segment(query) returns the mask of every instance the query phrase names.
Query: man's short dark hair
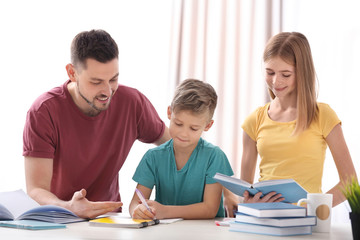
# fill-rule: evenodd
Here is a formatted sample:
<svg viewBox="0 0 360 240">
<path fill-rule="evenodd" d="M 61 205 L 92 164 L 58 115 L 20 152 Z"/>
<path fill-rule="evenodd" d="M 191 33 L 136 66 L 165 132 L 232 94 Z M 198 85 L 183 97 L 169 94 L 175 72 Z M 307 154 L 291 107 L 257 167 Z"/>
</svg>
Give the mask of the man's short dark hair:
<svg viewBox="0 0 360 240">
<path fill-rule="evenodd" d="M 86 69 L 86 60 L 90 58 L 102 63 L 105 63 L 119 57 L 118 56 L 118 47 L 116 43 L 109 33 L 103 30 L 93 30 L 82 32 L 76 35 L 72 42 L 71 49 L 71 62 L 75 67 L 80 66 Z"/>
</svg>

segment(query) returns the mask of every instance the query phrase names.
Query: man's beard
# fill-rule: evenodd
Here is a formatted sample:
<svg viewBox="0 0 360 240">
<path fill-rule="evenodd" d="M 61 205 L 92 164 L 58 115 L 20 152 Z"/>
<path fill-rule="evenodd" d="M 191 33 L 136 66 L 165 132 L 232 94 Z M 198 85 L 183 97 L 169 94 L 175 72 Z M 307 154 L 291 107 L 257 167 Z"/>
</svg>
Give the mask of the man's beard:
<svg viewBox="0 0 360 240">
<path fill-rule="evenodd" d="M 102 109 L 98 108 L 95 104 L 86 98 L 80 91 L 79 85 L 77 82 L 77 90 L 80 96 L 93 108 L 88 111 L 84 113 L 89 116 L 94 116 L 98 115 L 101 111 L 105 110 L 109 107 L 108 106 L 104 109 Z M 113 96 L 110 96 L 109 102 L 110 104 L 111 97 Z M 103 95 L 103 96 L 107 97 L 104 95 Z"/>
</svg>

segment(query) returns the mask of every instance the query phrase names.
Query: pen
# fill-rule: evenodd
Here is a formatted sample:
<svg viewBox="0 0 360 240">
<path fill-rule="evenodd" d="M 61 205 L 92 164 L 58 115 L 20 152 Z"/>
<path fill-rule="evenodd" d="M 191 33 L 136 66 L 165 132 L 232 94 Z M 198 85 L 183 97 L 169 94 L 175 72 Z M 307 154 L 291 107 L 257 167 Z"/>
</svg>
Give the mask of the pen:
<svg viewBox="0 0 360 240">
<path fill-rule="evenodd" d="M 142 203 L 142 205 L 143 203 L 145 207 L 152 213 L 152 212 L 145 199 L 141 191 L 136 188 L 135 191 L 139 198 Z M 157 217 L 153 218 L 156 219 L 156 218 Z"/>
</svg>

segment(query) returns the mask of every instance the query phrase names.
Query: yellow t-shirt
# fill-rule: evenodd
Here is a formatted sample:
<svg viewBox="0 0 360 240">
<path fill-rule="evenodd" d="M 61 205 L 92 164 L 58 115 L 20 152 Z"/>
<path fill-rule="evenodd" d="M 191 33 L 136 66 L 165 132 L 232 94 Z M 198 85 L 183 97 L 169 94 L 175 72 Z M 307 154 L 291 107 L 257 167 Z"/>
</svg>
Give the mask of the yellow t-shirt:
<svg viewBox="0 0 360 240">
<path fill-rule="evenodd" d="M 277 122 L 270 119 L 267 113 L 270 103 L 257 109 L 245 119 L 242 129 L 257 143 L 257 150 L 261 159 L 260 166 L 260 177 L 259 181 L 274 179 L 286 179 L 291 178 L 298 182 L 304 189 L 310 193 L 317 193 L 321 192 L 323 169 L 327 144 L 325 139 L 334 127 L 341 122 L 334 111 L 326 104 L 322 103 L 318 103 L 319 112 L 318 118 L 313 121 L 307 130 L 296 136 L 291 135 L 295 127 L 295 121 L 287 122 Z"/>
</svg>

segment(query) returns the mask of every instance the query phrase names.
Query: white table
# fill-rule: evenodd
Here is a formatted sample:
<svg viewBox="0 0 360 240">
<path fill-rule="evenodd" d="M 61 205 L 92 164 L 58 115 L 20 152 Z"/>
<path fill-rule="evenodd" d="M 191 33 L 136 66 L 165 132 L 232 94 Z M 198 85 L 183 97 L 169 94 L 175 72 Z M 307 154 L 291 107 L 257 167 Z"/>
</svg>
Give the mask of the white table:
<svg viewBox="0 0 360 240">
<path fill-rule="evenodd" d="M 352 240 L 351 223 L 333 224 L 330 233 L 314 233 L 311 235 L 307 235 L 287 237 L 276 237 L 236 232 L 230 232 L 228 227 L 220 226 L 216 226 L 213 220 L 184 220 L 169 224 L 161 224 L 140 229 L 122 228 L 99 227 L 89 226 L 89 222 L 84 222 L 68 224 L 66 229 L 42 230 L 29 230 L 6 228 L 0 228 L 0 240 L 35 239 L 45 239 L 49 240 L 64 239 L 75 239 L 79 240 L 94 239 L 139 239 L 144 240 L 175 239 L 184 240 L 203 239 L 208 240 L 217 239 L 215 240 L 223 239 L 227 240 L 240 239 L 301 239 Z"/>
</svg>

